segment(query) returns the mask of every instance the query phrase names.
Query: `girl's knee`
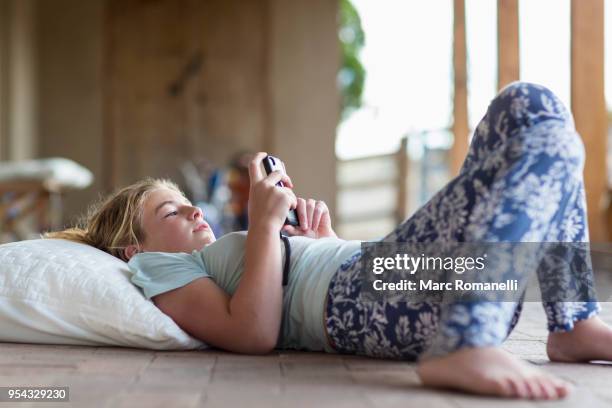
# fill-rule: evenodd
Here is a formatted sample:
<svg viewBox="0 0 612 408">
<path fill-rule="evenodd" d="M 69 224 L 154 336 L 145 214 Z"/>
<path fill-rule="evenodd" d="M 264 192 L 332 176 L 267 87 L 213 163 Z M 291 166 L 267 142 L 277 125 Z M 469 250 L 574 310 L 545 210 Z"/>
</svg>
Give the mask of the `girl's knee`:
<svg viewBox="0 0 612 408">
<path fill-rule="evenodd" d="M 503 88 L 493 100 L 489 108 L 489 114 L 499 121 L 506 121 L 506 124 L 512 129 L 523 129 L 527 127 L 533 126 L 545 120 L 552 120 L 564 122 L 568 126 L 573 127 L 573 120 L 569 111 L 554 92 L 548 88 L 542 85 L 520 81 L 515 81 Z"/>
<path fill-rule="evenodd" d="M 497 96 L 504 98 L 512 98 L 518 95 L 522 95 L 530 97 L 544 95 L 552 99 L 558 99 L 554 92 L 545 86 L 539 84 L 523 81 L 515 81 L 508 84 L 503 88 L 499 92 Z"/>
</svg>

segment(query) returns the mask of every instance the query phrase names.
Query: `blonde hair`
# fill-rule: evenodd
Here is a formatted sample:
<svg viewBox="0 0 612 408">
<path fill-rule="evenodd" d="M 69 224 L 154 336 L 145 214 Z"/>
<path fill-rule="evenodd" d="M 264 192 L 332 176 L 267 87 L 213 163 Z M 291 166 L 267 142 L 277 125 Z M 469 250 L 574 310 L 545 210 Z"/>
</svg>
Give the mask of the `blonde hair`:
<svg viewBox="0 0 612 408">
<path fill-rule="evenodd" d="M 144 202 L 150 192 L 164 188 L 178 192 L 184 197 L 185 195 L 175 183 L 166 179 L 147 178 L 128 186 L 127 186 L 100 200 L 89 207 L 86 213 L 74 227 L 61 231 L 44 233 L 43 238 L 64 239 L 89 245 L 102 250 L 124 261 L 128 260 L 123 252 L 126 247 L 133 244 L 139 246 L 146 238 L 142 225 L 142 216 Z"/>
</svg>

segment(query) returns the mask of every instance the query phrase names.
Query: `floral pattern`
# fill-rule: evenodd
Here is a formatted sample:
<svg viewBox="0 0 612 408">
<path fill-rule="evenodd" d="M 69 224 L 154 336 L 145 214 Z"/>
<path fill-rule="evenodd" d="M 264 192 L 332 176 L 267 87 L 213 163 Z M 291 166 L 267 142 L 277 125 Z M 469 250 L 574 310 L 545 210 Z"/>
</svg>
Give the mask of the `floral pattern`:
<svg viewBox="0 0 612 408">
<path fill-rule="evenodd" d="M 459 174 L 413 215 L 380 241 L 385 242 L 433 243 L 456 242 L 588 242 L 588 236 L 583 178 L 584 148 L 570 113 L 551 91 L 539 85 L 516 81 L 503 89 L 493 100 L 474 133 L 468 154 Z M 521 302 L 415 303 L 390 299 L 371 301 L 361 297 L 361 253 L 356 253 L 341 266 L 330 283 L 326 313 L 326 329 L 337 352 L 411 360 L 449 353 L 463 347 L 479 347 L 499 345 L 511 331 L 520 316 Z M 600 310 L 596 301 L 583 302 L 544 302 L 549 331 L 572 330 L 574 322 L 590 317 Z M 553 269 L 538 275 L 539 279 L 555 280 L 566 282 L 573 277 L 558 276 L 564 269 Z M 592 271 L 588 269 L 577 279 L 592 279 Z"/>
</svg>

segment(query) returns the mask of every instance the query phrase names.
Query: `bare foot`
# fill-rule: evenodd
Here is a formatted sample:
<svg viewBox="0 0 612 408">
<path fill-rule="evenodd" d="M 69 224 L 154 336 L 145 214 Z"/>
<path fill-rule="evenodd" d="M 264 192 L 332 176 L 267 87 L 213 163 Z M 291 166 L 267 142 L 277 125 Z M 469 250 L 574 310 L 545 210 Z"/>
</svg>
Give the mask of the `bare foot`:
<svg viewBox="0 0 612 408">
<path fill-rule="evenodd" d="M 557 399 L 565 397 L 570 391 L 571 387 L 567 382 L 545 373 L 498 348 L 490 347 L 486 348 L 474 348 L 464 349 L 440 358 L 434 358 L 421 362 L 416 370 L 424 385 L 439 388 L 450 388 L 477 394 L 514 398 L 549 399 Z"/>
<path fill-rule="evenodd" d="M 596 316 L 585 320 L 576 322 L 572 331 L 549 334 L 547 344 L 547 353 L 551 361 L 566 362 L 586 362 L 592 360 L 607 360 L 612 361 L 612 329 Z"/>
</svg>

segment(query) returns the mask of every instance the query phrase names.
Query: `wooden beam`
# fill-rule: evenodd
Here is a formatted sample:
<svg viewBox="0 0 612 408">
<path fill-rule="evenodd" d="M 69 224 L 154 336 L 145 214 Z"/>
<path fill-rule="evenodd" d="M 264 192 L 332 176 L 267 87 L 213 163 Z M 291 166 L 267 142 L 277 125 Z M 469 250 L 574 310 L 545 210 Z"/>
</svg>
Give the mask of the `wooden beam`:
<svg viewBox="0 0 612 408">
<path fill-rule="evenodd" d="M 572 0 L 571 5 L 571 104 L 577 128 L 584 141 L 586 152 L 585 177 L 586 195 L 589 218 L 590 239 L 595 242 L 607 240 L 605 225 L 603 221 L 603 203 L 607 190 L 606 163 L 606 144 L 607 122 L 604 89 L 604 0 Z"/>
<path fill-rule="evenodd" d="M 469 126 L 468 121 L 467 98 L 467 78 L 466 55 L 465 5 L 465 0 L 454 0 L 454 29 L 453 52 L 454 82 L 453 124 L 452 128 L 454 136 L 454 143 L 450 152 L 450 165 L 451 175 L 457 175 L 467 153 Z"/>
<path fill-rule="evenodd" d="M 518 0 L 498 0 L 497 16 L 498 24 L 498 81 L 497 85 L 499 90 L 511 82 L 519 80 L 520 74 L 519 39 L 519 23 Z"/>
</svg>

